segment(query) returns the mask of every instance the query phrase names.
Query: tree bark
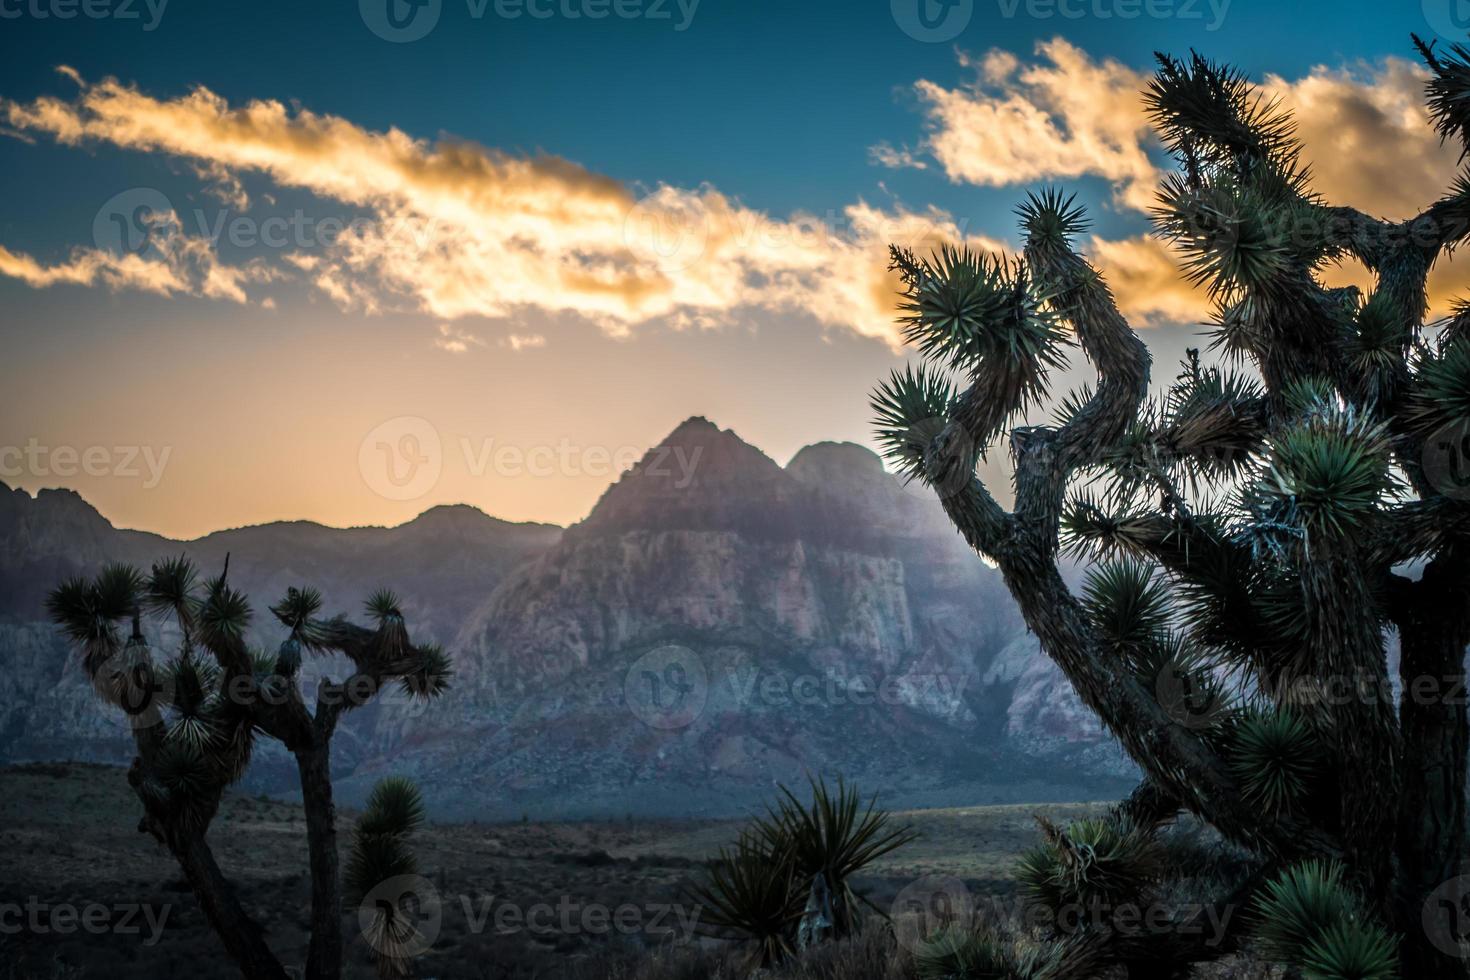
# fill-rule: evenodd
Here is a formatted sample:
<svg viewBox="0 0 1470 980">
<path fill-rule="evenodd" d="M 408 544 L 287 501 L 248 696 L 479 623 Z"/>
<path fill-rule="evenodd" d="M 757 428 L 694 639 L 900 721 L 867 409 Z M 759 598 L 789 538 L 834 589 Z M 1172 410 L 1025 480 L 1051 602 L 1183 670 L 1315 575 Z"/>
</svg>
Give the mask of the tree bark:
<svg viewBox="0 0 1470 980">
<path fill-rule="evenodd" d="M 1401 692 L 1400 721 L 1404 740 L 1402 791 L 1397 832 L 1399 867 L 1397 896 L 1398 926 L 1405 938 L 1402 954 L 1405 976 L 1436 978 L 1463 978 L 1470 972 L 1464 960 L 1441 949 L 1426 932 L 1423 917 L 1426 903 L 1440 886 L 1470 872 L 1466 864 L 1466 815 L 1467 752 L 1470 730 L 1467 726 L 1465 652 L 1467 637 L 1461 613 L 1466 601 L 1464 576 L 1442 558 L 1427 566 L 1423 578 L 1414 588 L 1414 601 L 1401 623 Z"/>
<path fill-rule="evenodd" d="M 207 918 L 246 980 L 286 980 L 287 973 L 266 943 L 260 926 L 241 906 L 230 884 L 223 876 L 207 843 L 202 836 L 194 836 L 176 842 L 171 848 L 205 913 Z"/>
<path fill-rule="evenodd" d="M 319 744 L 296 752 L 305 812 L 312 886 L 311 935 L 306 966 L 306 976 L 312 980 L 337 980 L 341 974 L 343 952 L 341 887 L 335 825 L 335 812 L 330 775 L 330 741 L 324 738 Z"/>
</svg>

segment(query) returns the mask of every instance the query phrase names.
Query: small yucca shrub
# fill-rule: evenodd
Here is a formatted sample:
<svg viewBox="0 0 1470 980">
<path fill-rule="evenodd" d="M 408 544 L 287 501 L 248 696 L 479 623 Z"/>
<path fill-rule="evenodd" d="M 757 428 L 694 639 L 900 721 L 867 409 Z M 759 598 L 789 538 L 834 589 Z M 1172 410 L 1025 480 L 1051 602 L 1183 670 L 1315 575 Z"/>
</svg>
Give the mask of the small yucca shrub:
<svg viewBox="0 0 1470 980">
<path fill-rule="evenodd" d="M 1123 906 L 1142 906 L 1150 890 L 1163 874 L 1162 850 L 1151 834 L 1118 817 L 1078 820 L 1064 830 L 1039 817 L 1045 841 L 1023 854 L 1016 872 L 1025 890 L 1060 920 L 1070 911 L 1107 916 Z"/>
<path fill-rule="evenodd" d="M 820 780 L 812 782 L 812 802 L 806 805 L 783 786 L 779 802 L 743 831 L 732 851 L 721 851 L 720 858 L 711 864 L 706 882 L 691 889 L 693 897 L 706 907 L 705 921 L 721 934 L 746 941 L 756 961 L 765 967 L 792 957 L 797 949 L 797 933 L 815 877 L 823 876 L 832 907 L 831 936 L 840 938 L 857 933 L 861 922 L 857 907 L 861 901 L 881 915 L 882 911 L 853 889 L 851 877 L 878 858 L 915 839 L 917 834 L 908 827 L 890 828 L 888 813 L 877 810 L 873 800 L 863 809 L 858 792 L 839 781 L 835 794 Z"/>
<path fill-rule="evenodd" d="M 411 889 L 387 887 L 417 873 L 417 861 L 406 839 L 423 824 L 425 810 L 421 795 L 414 782 L 404 777 L 388 777 L 375 784 L 363 814 L 358 820 L 344 876 L 349 898 L 358 904 L 367 921 L 364 933 L 381 978 L 407 977 L 422 939 L 407 903 L 418 898 Z"/>
<path fill-rule="evenodd" d="M 1375 923 L 1342 921 L 1332 925 L 1302 951 L 1300 965 L 1307 980 L 1393 980 L 1398 977 L 1397 958 L 1397 944 L 1384 929 Z"/>
<path fill-rule="evenodd" d="M 763 968 L 781 962 L 794 954 L 794 931 L 803 911 L 805 895 L 794 883 L 794 867 L 788 843 L 775 848 L 763 837 L 746 830 L 740 836 L 732 850 L 721 849 L 719 856 L 709 867 L 706 882 L 690 887 L 691 894 L 702 908 L 701 926 L 714 928 L 713 934 L 725 938 L 736 938 L 747 945 L 752 963 Z"/>
<path fill-rule="evenodd" d="M 913 954 L 917 980 L 1010 980 L 1016 976 L 1010 952 L 998 938 L 985 931 L 961 926 L 947 926 L 922 941 Z"/>
<path fill-rule="evenodd" d="M 1257 934 L 1264 952 L 1271 958 L 1299 967 L 1310 980 L 1387 980 L 1397 977 L 1397 943 L 1377 924 L 1369 920 L 1358 897 L 1343 883 L 1343 867 L 1335 862 L 1310 861 L 1288 869 L 1269 882 L 1253 908 Z"/>
<path fill-rule="evenodd" d="M 859 793 L 839 779 L 835 795 L 821 780 L 811 782 L 812 802 L 805 804 L 783 786 L 781 799 L 764 817 L 753 820 L 751 829 L 772 853 L 788 852 L 794 873 L 793 884 L 802 890 L 802 899 L 815 876 L 822 875 L 832 896 L 835 936 L 842 937 L 856 932 L 860 926 L 859 901 L 882 913 L 852 888 L 851 877 L 880 857 L 916 839 L 917 833 L 908 827 L 890 828 L 888 813 L 876 809 L 876 798 L 862 808 Z"/>
</svg>

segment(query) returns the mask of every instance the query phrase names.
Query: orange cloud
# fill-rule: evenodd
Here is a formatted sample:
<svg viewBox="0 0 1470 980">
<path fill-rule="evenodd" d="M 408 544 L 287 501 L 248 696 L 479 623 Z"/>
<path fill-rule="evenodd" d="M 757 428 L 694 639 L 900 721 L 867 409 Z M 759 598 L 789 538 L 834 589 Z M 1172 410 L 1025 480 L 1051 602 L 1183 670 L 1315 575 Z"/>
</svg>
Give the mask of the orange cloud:
<svg viewBox="0 0 1470 980">
<path fill-rule="evenodd" d="M 0 101 L 0 114 L 12 128 L 69 144 L 98 143 L 181 158 L 231 193 L 241 173 L 254 173 L 367 213 L 330 242 L 284 259 L 337 304 L 370 313 L 405 305 L 448 321 L 469 316 L 505 317 L 524 307 L 579 314 L 619 336 L 655 319 L 677 325 L 743 308 L 802 312 L 827 325 L 898 344 L 886 269 L 886 247 L 891 241 L 921 247 L 943 241 L 969 241 L 981 248 L 1001 248 L 999 241 L 965 235 L 948 215 L 938 210 L 879 209 L 860 201 L 835 215 L 774 218 L 744 206 L 708 186 L 692 190 L 661 186 L 646 196 L 562 158 L 522 157 L 448 138 L 432 144 L 393 129 L 374 133 L 344 119 L 261 100 L 234 107 L 203 87 L 175 99 L 156 99 L 111 79 L 83 86 L 73 101 L 44 97 L 29 103 Z"/>
<path fill-rule="evenodd" d="M 1024 65 L 1014 54 L 996 49 L 976 61 L 962 55 L 962 64 L 975 69 L 974 82 L 951 89 L 923 79 L 914 88 L 924 105 L 928 132 L 924 146 L 952 181 L 988 186 L 1004 186 L 1044 179 L 1097 175 L 1114 182 L 1118 201 L 1138 210 L 1150 205 L 1159 173 L 1149 155 L 1149 125 L 1139 97 L 1148 75 L 1110 59 L 1098 62 L 1067 41 L 1059 38 L 1037 44 L 1038 61 Z"/>
</svg>

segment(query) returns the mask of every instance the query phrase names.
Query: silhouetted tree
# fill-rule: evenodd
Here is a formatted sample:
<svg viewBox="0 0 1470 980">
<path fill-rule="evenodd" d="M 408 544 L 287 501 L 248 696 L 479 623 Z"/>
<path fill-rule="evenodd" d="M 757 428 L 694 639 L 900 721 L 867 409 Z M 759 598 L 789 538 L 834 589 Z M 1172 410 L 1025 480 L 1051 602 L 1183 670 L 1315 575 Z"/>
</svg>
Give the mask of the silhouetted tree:
<svg viewBox="0 0 1470 980">
<path fill-rule="evenodd" d="M 175 856 L 210 922 L 246 978 L 284 978 L 286 973 L 218 866 L 205 836 L 226 789 L 245 774 L 259 734 L 279 741 L 296 759 L 305 813 L 311 882 L 311 934 L 305 972 L 311 978 L 337 978 L 343 965 L 342 896 L 330 771 L 330 742 L 343 713 L 368 703 L 387 685 L 396 683 L 415 698 L 435 698 L 446 688 L 451 664 L 439 647 L 411 644 L 396 596 L 380 591 L 366 603 L 376 628 L 360 627 L 341 618 L 318 619 L 323 600 L 317 590 L 292 588 L 271 611 L 289 633 L 274 656 L 250 650 L 244 637 L 252 612 L 245 596 L 227 583 L 228 568 L 200 585 L 194 564 L 182 557 L 154 563 L 148 575 L 126 565 L 109 565 L 94 579 L 77 578 L 60 585 L 48 599 L 48 613 L 80 647 L 85 671 L 104 700 L 121 708 L 130 720 L 137 752 L 126 778 L 145 809 L 139 828 L 161 842 Z M 352 674 L 341 682 L 324 678 L 317 687 L 315 707 L 309 710 L 294 679 L 303 649 L 318 654 L 341 652 L 352 662 Z M 173 619 L 180 635 L 175 655 L 157 661 L 142 627 L 149 614 Z M 125 639 L 118 626 L 130 626 Z"/>
<path fill-rule="evenodd" d="M 1185 808 L 1260 855 L 1269 875 L 1310 857 L 1342 862 L 1348 887 L 1400 934 L 1404 977 L 1464 976 L 1464 961 L 1426 937 L 1420 915 L 1438 887 L 1465 872 L 1467 725 L 1464 662 L 1470 616 L 1470 303 L 1427 325 L 1426 277 L 1433 264 L 1470 234 L 1470 172 L 1415 218 L 1390 223 L 1313 194 L 1291 115 L 1228 66 L 1163 56 L 1144 97 L 1155 128 L 1180 166 L 1164 180 L 1153 221 L 1215 303 L 1214 346 L 1237 363 L 1205 366 L 1194 351 L 1163 398 L 1150 399 L 1150 353 L 1120 313 L 1102 275 L 1072 247 L 1085 225 L 1082 209 L 1056 190 L 1033 194 L 1019 210 L 1026 236 L 1023 255 L 1008 260 L 948 246 L 923 259 L 894 246 L 891 261 L 902 282 L 905 333 L 926 363 L 894 374 L 873 396 L 881 442 L 902 473 L 932 485 L 964 539 L 998 566 L 1042 646 L 1147 776 L 1123 812 L 1144 825 Z M 1048 376 L 1074 342 L 1097 370 L 1096 386 L 1063 399 L 1055 423 L 1010 428 L 1015 506 L 1007 511 L 977 476 L 977 465 L 1019 413 L 1049 392 Z M 1470 149 L 1470 48 L 1437 49 L 1415 39 L 1428 70 L 1427 106 L 1441 137 Z M 1326 288 L 1317 272 L 1339 258 L 1361 262 L 1376 280 L 1369 290 Z M 1313 939 L 1338 951 L 1354 943 L 1370 963 L 1382 937 L 1357 934 L 1351 915 Z M 1098 561 L 1084 591 L 1075 595 L 1058 568 L 1063 548 Z M 1394 630 L 1401 650 L 1396 695 L 1387 654 Z"/>
</svg>

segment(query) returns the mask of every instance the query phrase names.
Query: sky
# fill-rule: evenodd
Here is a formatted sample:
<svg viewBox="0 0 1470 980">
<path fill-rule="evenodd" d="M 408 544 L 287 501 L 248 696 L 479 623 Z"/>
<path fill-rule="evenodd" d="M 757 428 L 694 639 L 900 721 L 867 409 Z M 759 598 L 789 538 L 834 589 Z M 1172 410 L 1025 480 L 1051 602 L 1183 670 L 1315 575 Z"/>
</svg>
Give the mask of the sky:
<svg viewBox="0 0 1470 980">
<path fill-rule="evenodd" d="M 582 518 L 617 474 L 689 415 L 704 415 L 784 462 L 803 445 L 830 438 L 871 444 L 868 391 L 904 360 L 885 246 L 962 241 L 994 251 L 1019 247 L 1012 209 L 1028 190 L 1054 184 L 1078 193 L 1094 223 L 1081 243 L 1155 353 L 1155 382 L 1166 383 L 1187 346 L 1199 345 L 1209 305 L 1180 279 L 1169 251 L 1148 233 L 1152 188 L 1170 164 L 1149 131 L 1138 97 L 1158 50 L 1230 61 L 1294 110 L 1323 196 L 1387 217 L 1409 217 L 1448 186 L 1460 162 L 1429 130 L 1410 33 L 1445 44 L 1470 32 L 1468 0 L 1285 4 L 1271 0 L 494 0 L 254 0 L 0 0 L 0 481 L 23 488 L 74 487 L 117 524 L 183 537 L 278 519 L 310 519 L 337 526 L 400 523 L 439 503 L 469 503 L 499 518 L 570 523 Z M 1465 261 L 1436 268 L 1430 284 L 1435 311 L 1466 291 Z M 1079 363 L 1056 380 L 1060 391 L 1089 379 Z M 1360 269 L 1332 275 L 1368 286 Z"/>
</svg>

